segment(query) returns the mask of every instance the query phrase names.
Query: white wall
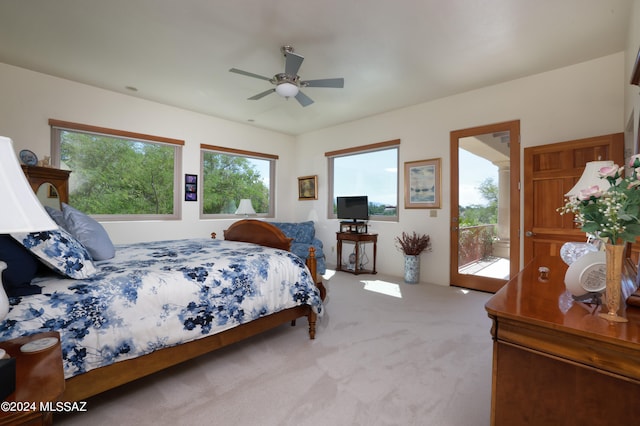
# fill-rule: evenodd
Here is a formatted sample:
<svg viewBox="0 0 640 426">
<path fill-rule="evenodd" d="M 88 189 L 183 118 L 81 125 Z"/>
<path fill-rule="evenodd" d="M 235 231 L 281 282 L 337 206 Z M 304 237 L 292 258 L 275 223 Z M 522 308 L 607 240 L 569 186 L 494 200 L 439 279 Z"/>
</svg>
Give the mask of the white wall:
<svg viewBox="0 0 640 426">
<path fill-rule="evenodd" d="M 625 75 L 624 79 L 625 85 L 625 113 L 624 111 L 625 124 L 630 127 L 628 136 L 631 140 L 627 141 L 626 145 L 635 146 L 640 136 L 638 135 L 640 126 L 640 87 L 629 84 L 636 58 L 640 48 L 640 0 L 634 0 L 630 17 L 629 28 L 625 54 Z"/>
<path fill-rule="evenodd" d="M 297 138 L 191 112 L 0 64 L 0 134 L 13 138 L 17 150 L 28 148 L 40 156 L 49 154 L 50 130 L 47 121 L 52 118 L 185 140 L 182 173 L 199 173 L 199 144 L 204 143 L 264 152 L 279 155 L 276 200 L 276 216 L 278 220 L 307 220 L 311 210 L 316 210 L 318 235 L 324 242 L 329 264 L 335 264 L 335 234 L 339 224 L 326 219 L 327 191 L 327 172 L 326 151 L 401 138 L 400 162 L 442 157 L 443 205 L 435 218 L 429 217 L 429 210 L 405 210 L 400 207 L 400 223 L 374 222 L 371 229 L 379 234 L 378 271 L 401 277 L 403 268 L 402 255 L 395 249 L 394 237 L 404 231 L 426 232 L 432 237 L 433 251 L 422 256 L 421 280 L 443 285 L 449 285 L 449 133 L 453 130 L 516 119 L 521 120 L 522 147 L 624 131 L 625 55 L 620 53 L 592 61 L 360 120 L 302 135 Z M 199 221 L 198 204 L 183 202 L 183 221 L 104 224 L 115 243 L 201 236 L 206 236 L 212 231 L 221 233 L 231 221 Z M 296 176 L 319 174 L 319 199 L 315 201 L 297 201 Z M 400 172 L 401 189 L 404 180 Z"/>
<path fill-rule="evenodd" d="M 624 52 L 592 61 L 387 113 L 303 135 L 298 138 L 300 157 L 307 159 L 296 164 L 299 175 L 319 174 L 319 199 L 314 202 L 298 202 L 297 217 L 301 220 L 306 218 L 311 206 L 317 209 L 320 220 L 317 226 L 319 237 L 323 240 L 329 265 L 335 265 L 335 233 L 338 229 L 338 221 L 326 219 L 327 189 L 327 163 L 324 152 L 393 139 L 401 139 L 400 154 L 401 169 L 404 162 L 442 157 L 442 207 L 435 218 L 429 217 L 429 210 L 405 210 L 400 199 L 400 223 L 373 222 L 372 231 L 378 233 L 378 270 L 396 276 L 403 275 L 403 256 L 394 246 L 394 237 L 404 231 L 429 233 L 434 251 L 422 255 L 421 268 L 421 281 L 449 285 L 450 174 L 449 137 L 450 131 L 517 119 L 521 122 L 521 148 L 623 131 L 624 91 Z M 400 193 L 403 187 L 403 173 L 400 173 Z"/>
<path fill-rule="evenodd" d="M 290 214 L 297 200 L 296 181 L 293 171 L 296 160 L 296 146 L 294 137 L 196 113 L 37 73 L 0 63 L 0 91 L 2 98 L 0 105 L 0 135 L 13 138 L 15 150 L 30 149 L 40 158 L 50 154 L 50 135 L 49 118 L 185 140 L 183 155 L 182 173 L 200 174 L 200 144 L 203 143 L 279 155 L 276 180 L 276 213 Z M 212 232 L 217 232 L 220 236 L 233 220 L 199 220 L 199 203 L 182 201 L 182 221 L 108 222 L 102 223 L 115 243 L 207 236 Z"/>
</svg>

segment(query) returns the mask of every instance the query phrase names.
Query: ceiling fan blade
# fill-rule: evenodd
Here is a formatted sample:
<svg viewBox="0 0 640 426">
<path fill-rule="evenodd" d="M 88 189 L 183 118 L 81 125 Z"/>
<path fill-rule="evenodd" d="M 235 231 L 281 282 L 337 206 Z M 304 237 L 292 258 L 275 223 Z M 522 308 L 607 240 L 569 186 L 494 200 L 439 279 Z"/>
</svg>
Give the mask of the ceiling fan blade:
<svg viewBox="0 0 640 426">
<path fill-rule="evenodd" d="M 286 52 L 285 55 L 286 60 L 285 67 L 285 73 L 289 76 L 294 78 L 296 77 L 302 63 L 305 57 L 299 55 L 292 52 Z"/>
<path fill-rule="evenodd" d="M 272 79 L 270 78 L 253 73 L 234 68 L 232 68 L 228 71 L 235 73 L 243 75 L 250 77 L 256 78 L 269 81 Z"/>
<path fill-rule="evenodd" d="M 304 87 L 314 87 L 337 88 L 344 88 L 344 78 L 332 78 L 330 79 L 323 79 L 303 81 L 300 82 L 300 85 Z"/>
<path fill-rule="evenodd" d="M 303 93 L 304 92 L 299 91 L 296 95 L 295 97 L 302 106 L 305 107 L 314 103 L 314 101 Z"/>
<path fill-rule="evenodd" d="M 248 98 L 248 100 L 257 100 L 262 98 L 274 92 L 275 92 L 275 88 L 271 88 L 273 89 L 270 89 Z"/>
</svg>

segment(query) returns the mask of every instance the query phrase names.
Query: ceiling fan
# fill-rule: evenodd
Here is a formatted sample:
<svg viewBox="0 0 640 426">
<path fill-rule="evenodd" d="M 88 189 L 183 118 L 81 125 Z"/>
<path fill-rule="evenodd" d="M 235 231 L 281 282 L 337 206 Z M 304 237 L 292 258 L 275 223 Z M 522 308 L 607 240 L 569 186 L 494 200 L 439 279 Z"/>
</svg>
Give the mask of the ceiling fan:
<svg viewBox="0 0 640 426">
<path fill-rule="evenodd" d="M 274 85 L 275 87 L 248 98 L 250 100 L 258 100 L 274 92 L 281 96 L 286 98 L 295 97 L 302 106 L 305 107 L 313 103 L 313 100 L 300 91 L 301 88 L 309 87 L 344 88 L 344 78 L 334 78 L 302 81 L 297 74 L 304 59 L 304 57 L 295 53 L 293 47 L 288 45 L 281 47 L 281 51 L 285 57 L 285 69 L 284 73 L 278 73 L 271 78 L 234 68 L 228 70 L 231 72 L 268 81 Z"/>
</svg>

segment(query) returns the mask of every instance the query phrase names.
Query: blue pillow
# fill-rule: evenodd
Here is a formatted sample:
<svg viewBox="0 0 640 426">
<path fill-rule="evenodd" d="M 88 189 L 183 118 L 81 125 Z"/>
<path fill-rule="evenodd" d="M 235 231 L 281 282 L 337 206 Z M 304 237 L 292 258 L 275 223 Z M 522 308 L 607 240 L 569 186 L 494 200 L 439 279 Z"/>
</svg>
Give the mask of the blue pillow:
<svg viewBox="0 0 640 426">
<path fill-rule="evenodd" d="M 64 219 L 63 213 L 59 210 L 51 207 L 49 206 L 44 206 L 44 207 L 46 211 L 54 222 L 60 227 L 66 229 L 66 225 Z"/>
<path fill-rule="evenodd" d="M 63 228 L 67 230 L 72 235 L 86 248 L 94 260 L 99 261 L 113 258 L 115 255 L 115 248 L 106 231 L 102 225 L 98 222 L 84 213 L 62 202 L 62 211 L 64 222 Z"/>
<path fill-rule="evenodd" d="M 63 229 L 56 230 L 28 233 L 13 233 L 11 236 L 41 260 L 45 264 L 55 271 L 70 278 L 77 279 L 82 279 L 89 278 L 96 274 L 97 270 L 86 248 L 67 232 Z"/>
<path fill-rule="evenodd" d="M 32 254 L 16 241 L 8 235 L 2 234 L 0 237 L 0 259 L 6 263 L 8 267 L 2 273 L 2 282 L 6 292 L 9 297 L 21 296 L 41 293 L 41 287 L 35 285 L 31 285 L 31 281 L 36 275 L 38 267 L 38 261 Z"/>
</svg>

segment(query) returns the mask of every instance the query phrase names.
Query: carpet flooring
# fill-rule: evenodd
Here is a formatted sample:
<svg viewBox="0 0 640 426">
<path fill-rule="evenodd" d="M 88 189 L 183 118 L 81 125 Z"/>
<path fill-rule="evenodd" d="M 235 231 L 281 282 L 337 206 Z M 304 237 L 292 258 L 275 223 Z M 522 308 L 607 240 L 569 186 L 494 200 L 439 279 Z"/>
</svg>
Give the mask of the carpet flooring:
<svg viewBox="0 0 640 426">
<path fill-rule="evenodd" d="M 147 424 L 222 425 L 391 425 L 464 426 L 488 425 L 490 420 L 492 347 L 490 333 L 491 322 L 483 308 L 491 294 L 421 283 L 413 285 L 383 275 L 359 275 L 329 271 L 324 280 L 328 290 L 324 316 L 319 319 L 316 340 L 308 340 L 306 319 L 299 319 L 296 327 L 285 325 L 263 334 L 89 399 L 86 412 L 54 416 L 54 423 L 62 425 L 143 425 Z"/>
</svg>

